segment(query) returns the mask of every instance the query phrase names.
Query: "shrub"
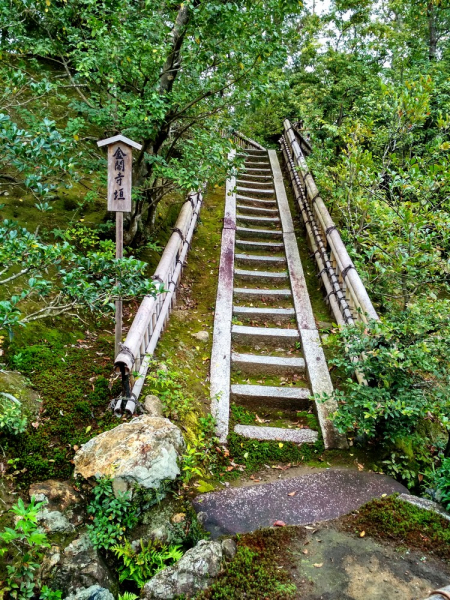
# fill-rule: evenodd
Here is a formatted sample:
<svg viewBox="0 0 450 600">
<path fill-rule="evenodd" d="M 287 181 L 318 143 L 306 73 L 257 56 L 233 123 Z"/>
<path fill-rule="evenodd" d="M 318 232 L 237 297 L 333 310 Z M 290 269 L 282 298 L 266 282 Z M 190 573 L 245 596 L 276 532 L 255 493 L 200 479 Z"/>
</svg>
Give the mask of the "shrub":
<svg viewBox="0 0 450 600">
<path fill-rule="evenodd" d="M 89 514 L 93 515 L 93 524 L 88 526 L 89 536 L 94 547 L 107 549 L 112 547 L 123 539 L 125 532 L 136 524 L 138 509 L 131 501 L 130 493 L 119 493 L 116 498 L 114 494 L 111 479 L 99 479 L 98 485 L 93 490 L 94 497 L 88 506 L 87 510 Z"/>
<path fill-rule="evenodd" d="M 27 507 L 20 497 L 17 503 L 11 510 L 16 516 L 14 528 L 5 527 L 0 536 L 1 545 L 0 550 L 0 556 L 12 555 L 11 564 L 6 565 L 7 573 L 6 588 L 12 598 L 19 600 L 27 600 L 34 596 L 35 578 L 41 564 L 44 549 L 49 547 L 46 534 L 39 531 L 37 523 L 37 515 L 44 503 L 35 501 L 34 495 Z M 50 598 L 46 593 L 43 587 L 44 598 Z M 56 596 L 51 599 L 55 600 Z"/>
</svg>

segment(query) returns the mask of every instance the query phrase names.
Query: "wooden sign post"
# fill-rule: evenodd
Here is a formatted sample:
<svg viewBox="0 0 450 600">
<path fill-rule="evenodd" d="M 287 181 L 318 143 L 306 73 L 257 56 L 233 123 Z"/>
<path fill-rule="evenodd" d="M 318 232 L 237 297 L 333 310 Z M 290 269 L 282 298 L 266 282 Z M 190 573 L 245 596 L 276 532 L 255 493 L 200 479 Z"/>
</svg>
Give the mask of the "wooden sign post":
<svg viewBox="0 0 450 600">
<path fill-rule="evenodd" d="M 96 143 L 99 147 L 108 146 L 108 190 L 107 205 L 108 211 L 116 212 L 116 258 L 123 258 L 123 212 L 131 212 L 132 204 L 131 194 L 132 186 L 132 149 L 141 150 L 141 145 L 122 135 L 116 135 L 116 136 L 102 140 Z M 122 340 L 122 299 L 118 298 L 115 303 L 116 308 L 115 323 L 115 357 L 120 351 L 120 344 Z"/>
</svg>

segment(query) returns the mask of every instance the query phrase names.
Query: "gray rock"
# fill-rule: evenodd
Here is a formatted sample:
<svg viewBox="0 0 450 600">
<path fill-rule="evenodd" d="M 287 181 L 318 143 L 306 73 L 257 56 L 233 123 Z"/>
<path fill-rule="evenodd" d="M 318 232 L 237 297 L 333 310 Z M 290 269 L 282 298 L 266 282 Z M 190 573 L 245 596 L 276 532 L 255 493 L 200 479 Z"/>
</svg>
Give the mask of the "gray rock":
<svg viewBox="0 0 450 600">
<path fill-rule="evenodd" d="M 121 495 L 125 494 L 128 490 L 128 484 L 126 480 L 121 477 L 116 477 L 112 482 L 112 487 L 115 497 L 117 498 Z M 132 496 L 132 492 L 131 490 L 129 495 L 130 497 Z"/>
<path fill-rule="evenodd" d="M 52 534 L 55 533 L 71 533 L 75 531 L 74 525 L 59 511 L 51 511 L 44 507 L 37 513 L 37 521 L 46 533 Z"/>
<path fill-rule="evenodd" d="M 170 600 L 184 594 L 188 599 L 194 596 L 200 591 L 206 589 L 220 572 L 222 557 L 222 548 L 220 543 L 202 540 L 182 557 L 178 563 L 159 572 L 145 585 L 141 593 L 141 597 L 147 600 Z"/>
<path fill-rule="evenodd" d="M 83 522 L 85 515 L 83 512 L 82 500 L 80 495 L 69 482 L 64 482 L 52 480 L 36 483 L 31 485 L 29 491 L 30 498 L 34 496 L 37 501 L 43 501 L 47 504 L 38 515 L 38 519 L 47 533 L 70 533 L 74 531 L 74 527 Z"/>
<path fill-rule="evenodd" d="M 236 543 L 233 539 L 229 538 L 224 540 L 223 540 L 221 544 L 222 546 L 222 550 L 224 558 L 231 560 L 235 557 L 237 551 L 237 547 Z"/>
<path fill-rule="evenodd" d="M 137 484 L 144 488 L 158 489 L 163 480 L 174 479 L 181 473 L 177 462 L 185 447 L 184 439 L 179 428 L 167 419 L 141 415 L 93 438 L 79 449 L 74 457 L 75 467 L 75 474 L 87 478 L 96 476 L 118 478 L 126 481 L 129 487 Z"/>
<path fill-rule="evenodd" d="M 66 597 L 65 600 L 114 600 L 114 596 L 113 596 L 108 589 L 101 587 L 97 585 L 93 585 L 88 588 L 81 588 L 77 590 L 73 593 Z"/>
<path fill-rule="evenodd" d="M 163 417 L 163 409 L 161 401 L 158 396 L 152 395 L 146 395 L 144 402 L 143 407 L 145 411 L 149 416 L 156 417 Z"/>
<path fill-rule="evenodd" d="M 116 587 L 114 578 L 105 563 L 96 549 L 94 549 L 87 534 L 82 534 L 68 545 L 60 555 L 60 561 L 52 567 L 50 580 L 52 587 L 56 589 L 60 589 L 65 595 L 76 593 L 80 588 L 89 588 L 92 586 L 99 586 L 110 589 Z"/>
<path fill-rule="evenodd" d="M 446 511 L 442 505 L 438 503 L 431 500 L 407 494 L 399 494 L 398 499 L 428 511 L 434 512 L 438 514 L 447 520 L 450 520 L 450 514 Z"/>
<path fill-rule="evenodd" d="M 205 331 L 199 331 L 199 332 L 192 334 L 191 335 L 198 340 L 204 342 L 208 341 L 209 337 L 209 332 Z"/>
<path fill-rule="evenodd" d="M 29 380 L 18 372 L 12 371 L 0 371 L 0 391 L 12 395 L 20 402 L 25 411 L 33 416 L 38 415 L 41 404 L 41 400 L 39 396 L 32 388 Z"/>
</svg>

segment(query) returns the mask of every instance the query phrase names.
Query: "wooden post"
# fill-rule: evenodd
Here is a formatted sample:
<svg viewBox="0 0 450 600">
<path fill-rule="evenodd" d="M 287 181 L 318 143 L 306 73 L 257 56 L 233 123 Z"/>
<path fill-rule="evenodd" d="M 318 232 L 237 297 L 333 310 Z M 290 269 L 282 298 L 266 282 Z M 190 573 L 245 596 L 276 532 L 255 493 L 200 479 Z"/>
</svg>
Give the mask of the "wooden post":
<svg viewBox="0 0 450 600">
<path fill-rule="evenodd" d="M 116 259 L 123 258 L 123 216 L 124 212 L 130 212 L 132 205 L 131 199 L 132 179 L 132 147 L 141 150 L 142 146 L 126 137 L 121 135 L 117 135 L 97 142 L 98 147 L 107 146 L 108 150 L 108 211 L 116 212 Z M 122 299 L 118 298 L 115 303 L 116 310 L 115 321 L 115 357 L 120 353 L 120 344 L 122 340 Z"/>
<path fill-rule="evenodd" d="M 114 358 L 120 353 L 120 344 L 122 340 L 122 333 L 123 313 L 122 298 L 118 298 L 115 302 L 115 351 Z M 118 259 L 123 258 L 123 212 L 119 210 L 116 214 L 116 258 Z"/>
</svg>

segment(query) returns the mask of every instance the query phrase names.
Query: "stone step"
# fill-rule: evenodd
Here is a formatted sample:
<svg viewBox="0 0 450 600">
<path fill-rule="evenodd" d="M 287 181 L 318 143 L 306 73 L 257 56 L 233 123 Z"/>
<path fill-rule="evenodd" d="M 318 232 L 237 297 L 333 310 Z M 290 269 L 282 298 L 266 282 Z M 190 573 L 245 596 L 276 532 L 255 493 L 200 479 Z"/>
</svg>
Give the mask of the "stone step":
<svg viewBox="0 0 450 600">
<path fill-rule="evenodd" d="M 243 204 L 238 204 L 236 207 L 237 210 L 249 212 L 253 214 L 264 215 L 268 215 L 266 216 L 272 215 L 276 218 L 279 214 L 277 209 L 272 209 L 264 208 L 257 206 L 250 206 Z"/>
<path fill-rule="evenodd" d="M 251 280 L 260 279 L 263 281 L 271 281 L 276 282 L 283 281 L 288 279 L 288 273 L 286 272 L 255 271 L 240 269 L 235 268 L 234 272 L 235 276 L 245 280 Z"/>
<path fill-rule="evenodd" d="M 260 229 L 243 227 L 237 226 L 236 229 L 236 233 L 246 236 L 250 237 L 265 238 L 265 237 L 272 238 L 282 238 L 283 232 L 280 230 Z"/>
<path fill-rule="evenodd" d="M 260 319 L 264 321 L 289 321 L 295 317 L 295 310 L 292 308 L 249 307 L 239 306 L 233 306 L 233 315 L 243 318 L 256 319 Z"/>
<path fill-rule="evenodd" d="M 290 289 L 264 289 L 242 288 L 237 288 L 237 287 L 233 289 L 234 295 L 238 297 L 247 299 L 252 300 L 259 298 L 266 298 L 270 299 L 283 298 L 290 298 L 292 294 Z"/>
<path fill-rule="evenodd" d="M 315 443 L 318 439 L 318 432 L 310 429 L 289 429 L 274 427 L 266 427 L 247 425 L 235 425 L 234 432 L 246 438 L 267 441 L 274 440 L 272 441 L 291 442 L 296 444 L 311 443 L 309 444 Z"/>
<path fill-rule="evenodd" d="M 232 366 L 240 371 L 250 375 L 291 375 L 301 373 L 305 371 L 305 362 L 303 358 L 297 358 L 259 355 L 238 353 L 232 352 Z"/>
<path fill-rule="evenodd" d="M 211 532 L 211 539 L 249 532 L 273 526 L 274 521 L 281 519 L 288 525 L 304 525 L 334 519 L 349 514 L 374 498 L 388 496 L 394 493 L 410 494 L 405 487 L 388 476 L 376 473 L 351 469 L 320 469 L 318 472 L 284 479 L 277 479 L 271 483 L 240 487 L 231 486 L 223 490 L 200 495 L 193 501 L 195 510 L 205 517 L 203 524 L 207 531 Z M 328 598 L 340 598 L 338 593 L 332 593 Z M 363 591 L 360 597 L 365 597 Z M 314 594 L 316 598 L 321 595 Z"/>
<path fill-rule="evenodd" d="M 245 264 L 254 265 L 261 263 L 264 264 L 285 264 L 286 260 L 284 256 L 269 256 L 248 254 L 244 254 L 237 253 L 235 256 L 235 260 Z"/>
<path fill-rule="evenodd" d="M 267 200 L 256 198 L 254 198 L 238 194 L 236 194 L 236 199 L 239 200 L 243 200 L 247 203 L 251 203 L 253 206 L 257 206 L 264 207 L 266 208 L 270 206 L 274 207 L 278 206 L 275 200 Z"/>
<path fill-rule="evenodd" d="M 270 179 L 267 181 L 257 181 L 242 179 L 238 179 L 236 180 L 237 184 L 250 184 L 255 185 L 268 187 L 272 184 L 272 180 Z"/>
<path fill-rule="evenodd" d="M 236 246 L 242 248 L 246 249 L 275 250 L 283 250 L 285 245 L 281 242 L 261 242 L 250 240 L 236 240 L 235 242 Z"/>
<path fill-rule="evenodd" d="M 245 177 L 250 177 L 253 179 L 262 179 L 266 180 L 273 181 L 273 178 L 271 174 L 263 175 L 256 174 L 245 172 Z"/>
<path fill-rule="evenodd" d="M 273 195 L 275 191 L 272 187 L 272 189 L 259 189 L 249 188 L 237 185 L 235 190 L 242 192 L 269 195 Z"/>
<path fill-rule="evenodd" d="M 267 151 L 268 150 L 248 149 L 245 148 L 241 150 L 243 151 L 237 153 L 236 155 L 239 156 L 249 156 L 254 155 L 255 159 L 257 157 L 261 157 L 268 156 Z"/>
<path fill-rule="evenodd" d="M 275 216 L 267 217 L 269 216 L 259 216 L 249 215 L 237 214 L 236 217 L 238 220 L 249 223 L 262 224 L 272 224 L 279 223 L 280 221 L 279 217 Z"/>
<path fill-rule="evenodd" d="M 288 329 L 269 327 L 256 327 L 236 325 L 232 325 L 232 340 L 237 343 L 247 344 L 248 345 L 256 343 L 264 343 L 270 345 L 285 347 L 290 347 L 300 340 L 298 329 Z"/>
<path fill-rule="evenodd" d="M 256 168 L 246 167 L 245 167 L 241 170 L 244 172 L 251 172 L 266 173 L 270 174 L 272 173 L 271 169 Z"/>
<path fill-rule="evenodd" d="M 296 410 L 301 410 L 309 408 L 309 400 L 311 393 L 308 388 L 284 387 L 244 384 L 233 384 L 231 387 L 231 398 L 235 401 L 242 403 L 249 406 L 255 405 L 261 410 L 261 403 L 268 407 L 281 408 L 290 408 Z"/>
<path fill-rule="evenodd" d="M 245 166 L 249 165 L 251 166 L 255 165 L 260 166 L 258 165 L 270 166 L 270 161 L 268 156 L 266 160 L 262 160 L 266 157 L 249 157 L 249 158 L 245 160 Z"/>
</svg>

